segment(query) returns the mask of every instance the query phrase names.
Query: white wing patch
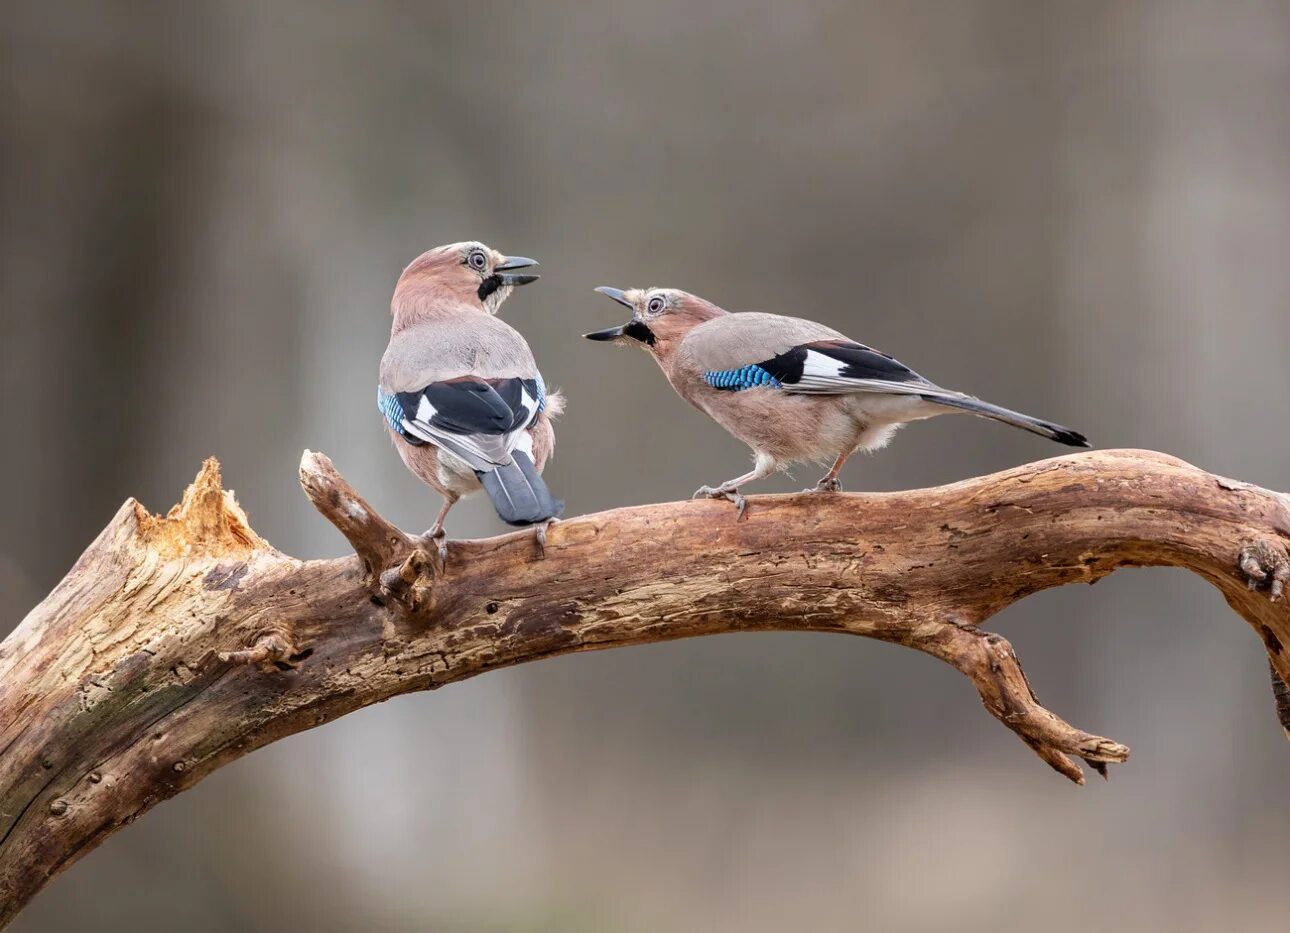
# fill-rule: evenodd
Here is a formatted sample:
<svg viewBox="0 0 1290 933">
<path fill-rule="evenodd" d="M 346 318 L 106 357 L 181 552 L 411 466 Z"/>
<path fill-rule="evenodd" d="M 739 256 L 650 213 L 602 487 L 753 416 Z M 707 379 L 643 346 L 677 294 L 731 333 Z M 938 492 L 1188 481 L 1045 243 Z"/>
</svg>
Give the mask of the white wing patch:
<svg viewBox="0 0 1290 933">
<path fill-rule="evenodd" d="M 533 397 L 525 386 L 522 390 L 521 403 L 527 413 L 527 416 L 524 423 L 525 428 L 531 425 L 537 414 L 540 406 L 539 400 Z"/>
<path fill-rule="evenodd" d="M 814 350 L 807 350 L 801 377 L 797 382 L 785 385 L 785 389 L 791 392 L 807 394 L 836 394 L 840 392 L 860 392 L 869 391 L 883 394 L 920 396 L 928 393 L 931 388 L 926 382 L 905 382 L 877 379 L 863 379 L 845 376 L 843 372 L 851 364 Z"/>
</svg>

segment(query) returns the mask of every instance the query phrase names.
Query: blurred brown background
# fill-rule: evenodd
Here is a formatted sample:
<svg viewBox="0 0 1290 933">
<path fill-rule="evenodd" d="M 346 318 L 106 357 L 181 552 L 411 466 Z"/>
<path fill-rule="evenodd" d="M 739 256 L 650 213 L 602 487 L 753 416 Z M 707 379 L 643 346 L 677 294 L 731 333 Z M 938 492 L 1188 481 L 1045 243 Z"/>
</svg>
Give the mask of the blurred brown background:
<svg viewBox="0 0 1290 933">
<path fill-rule="evenodd" d="M 423 248 L 469 237 L 542 260 L 543 280 L 504 309 L 571 400 L 549 480 L 573 513 L 679 497 L 743 470 L 746 451 L 675 397 L 646 357 L 590 345 L 577 336 L 621 316 L 592 286 L 675 285 L 729 306 L 814 316 L 889 351 L 939 382 L 1085 430 L 1099 445 L 1157 447 L 1220 473 L 1289 490 L 1290 4 L 1283 2 L 655 2 L 488 4 L 385 2 L 6 2 L 1 20 L 0 369 L 6 441 L 0 463 L 0 633 L 43 597 L 127 495 L 165 510 L 208 454 L 217 454 L 259 532 L 292 555 L 332 556 L 346 547 L 297 490 L 300 449 L 325 450 L 386 515 L 415 530 L 429 525 L 438 501 L 405 472 L 383 435 L 372 392 L 394 277 Z M 1284 930 L 1290 905 L 1290 749 L 1275 721 L 1261 646 L 1207 586 L 1179 572 L 1139 571 L 1033 598 L 999 618 L 1047 704 L 1077 724 L 1132 744 L 1132 762 L 1082 791 L 1064 782 L 982 711 L 969 683 L 926 657 L 874 643 L 823 636 L 736 636 L 553 660 L 367 710 L 244 758 L 149 815 L 69 870 L 14 924 L 15 931 L 329 931 Z M 969 418 L 910 427 L 886 453 L 847 466 L 848 489 L 937 484 L 1062 452 L 1031 436 Z M 500 531 L 484 500 L 453 513 L 456 537 Z M 813 467 L 761 487 L 791 491 L 817 479 Z"/>
</svg>

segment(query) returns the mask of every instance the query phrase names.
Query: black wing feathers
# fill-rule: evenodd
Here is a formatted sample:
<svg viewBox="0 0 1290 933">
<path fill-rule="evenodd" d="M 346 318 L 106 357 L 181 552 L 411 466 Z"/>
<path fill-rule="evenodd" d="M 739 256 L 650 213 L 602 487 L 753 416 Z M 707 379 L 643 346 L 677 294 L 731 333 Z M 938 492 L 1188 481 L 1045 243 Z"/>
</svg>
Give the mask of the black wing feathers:
<svg viewBox="0 0 1290 933">
<path fill-rule="evenodd" d="M 510 378 L 490 382 L 474 379 L 462 379 L 433 383 L 419 392 L 400 392 L 396 396 L 405 415 L 410 421 L 417 418 L 423 397 L 430 403 L 434 412 L 428 423 L 433 427 L 455 434 L 506 434 L 523 427 L 531 416 L 531 412 L 522 404 L 526 388 L 532 398 L 536 396 L 534 380 Z"/>
<path fill-rule="evenodd" d="M 902 383 L 921 383 L 927 381 L 891 356 L 863 345 L 847 341 L 819 341 L 800 345 L 757 365 L 787 388 L 821 379 L 835 380 L 840 383 L 849 380 L 873 380 Z"/>
<path fill-rule="evenodd" d="M 775 379 L 782 384 L 789 385 L 797 383 L 802 375 L 807 353 L 805 346 L 798 346 L 788 351 L 756 365 L 767 372 Z"/>
<path fill-rule="evenodd" d="M 807 349 L 843 363 L 843 367 L 839 372 L 840 377 L 855 379 L 877 379 L 896 382 L 921 382 L 926 380 L 890 355 L 860 344 L 839 341 L 835 342 L 823 342 L 807 345 Z"/>
</svg>

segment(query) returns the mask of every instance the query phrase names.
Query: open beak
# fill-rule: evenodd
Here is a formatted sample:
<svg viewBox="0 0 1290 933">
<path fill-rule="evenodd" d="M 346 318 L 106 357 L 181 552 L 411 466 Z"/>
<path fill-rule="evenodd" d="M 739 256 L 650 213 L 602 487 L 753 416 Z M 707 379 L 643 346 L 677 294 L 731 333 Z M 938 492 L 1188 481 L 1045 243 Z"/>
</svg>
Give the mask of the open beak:
<svg viewBox="0 0 1290 933">
<path fill-rule="evenodd" d="M 607 286 L 601 286 L 594 289 L 597 292 L 605 295 L 622 305 L 631 309 L 633 308 L 632 304 L 628 301 L 623 290 Z"/>
<path fill-rule="evenodd" d="M 611 341 L 626 336 L 625 332 L 626 326 L 617 326 L 584 334 L 583 336 L 587 339 L 595 341 Z"/>
<path fill-rule="evenodd" d="M 630 338 L 651 346 L 655 344 L 655 336 L 648 326 L 633 313 L 632 321 L 622 325 L 584 334 L 585 339 L 597 341 L 612 341 L 622 338 Z M 614 287 L 602 286 L 594 290 L 629 308 L 633 308 L 623 291 Z"/>
<path fill-rule="evenodd" d="M 513 274 L 511 270 L 530 268 L 538 265 L 537 261 L 526 257 L 508 257 L 501 263 L 495 266 L 494 271 L 501 285 L 517 286 L 528 284 L 539 279 L 537 274 Z"/>
</svg>

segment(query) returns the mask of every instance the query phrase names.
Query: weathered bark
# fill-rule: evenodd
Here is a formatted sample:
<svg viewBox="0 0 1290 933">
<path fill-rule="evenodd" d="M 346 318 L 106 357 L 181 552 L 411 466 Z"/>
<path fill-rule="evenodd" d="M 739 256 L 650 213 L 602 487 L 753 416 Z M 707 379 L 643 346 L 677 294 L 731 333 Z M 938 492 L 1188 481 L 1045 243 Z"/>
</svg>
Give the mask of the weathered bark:
<svg viewBox="0 0 1290 933">
<path fill-rule="evenodd" d="M 454 543 L 442 574 L 417 540 L 380 518 L 320 455 L 305 453 L 300 478 L 311 500 L 348 538 L 358 557 L 304 562 L 281 554 L 255 534 L 209 460 L 179 506 L 161 518 L 129 500 L 60 584 L 0 646 L 0 924 L 8 921 L 48 880 L 119 827 L 228 762 L 272 741 L 398 694 L 442 686 L 482 672 L 563 653 L 741 630 L 824 631 L 863 635 L 918 649 L 948 662 L 971 679 L 988 709 L 1060 773 L 1082 784 L 1077 757 L 1101 772 L 1130 754 L 1125 745 L 1076 729 L 1039 705 L 1008 642 L 978 627 L 994 613 L 1030 593 L 1066 582 L 1093 582 L 1121 566 L 1173 565 L 1190 569 L 1215 585 L 1259 635 L 1280 678 L 1290 677 L 1290 611 L 1277 598 L 1289 576 L 1290 498 L 1212 475 L 1165 455 L 1141 451 L 1103 451 L 1058 458 L 940 488 L 888 494 L 767 496 L 753 499 L 745 522 L 724 502 L 701 501 L 625 508 L 554 525 L 543 558 L 530 532 Z"/>
</svg>

